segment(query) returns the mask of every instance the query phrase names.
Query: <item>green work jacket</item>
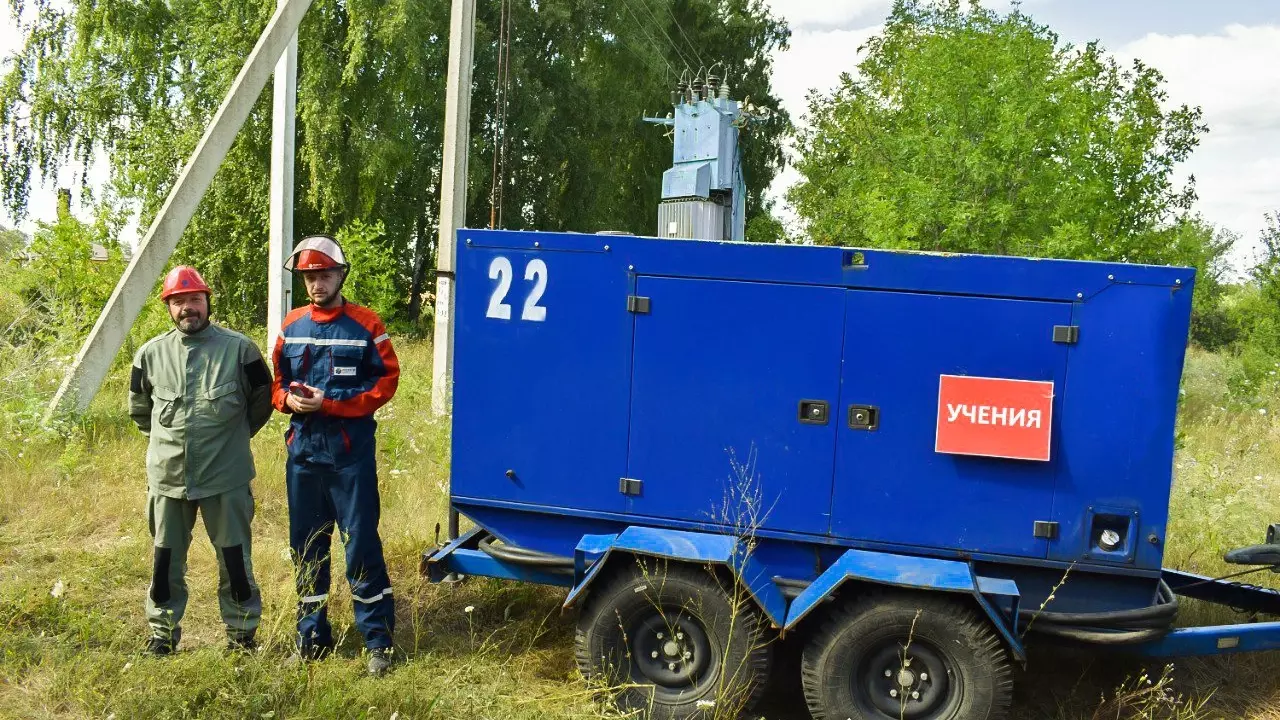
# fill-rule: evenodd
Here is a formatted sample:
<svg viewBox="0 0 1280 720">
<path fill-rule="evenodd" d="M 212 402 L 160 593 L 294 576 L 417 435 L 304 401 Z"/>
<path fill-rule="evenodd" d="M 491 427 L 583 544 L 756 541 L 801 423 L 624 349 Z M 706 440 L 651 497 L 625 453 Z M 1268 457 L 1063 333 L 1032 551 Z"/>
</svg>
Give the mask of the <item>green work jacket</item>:
<svg viewBox="0 0 1280 720">
<path fill-rule="evenodd" d="M 174 498 L 197 499 L 236 489 L 256 477 L 249 441 L 271 418 L 271 377 L 258 347 L 244 335 L 212 324 L 190 336 L 175 329 L 151 339 L 138 350 L 132 366 L 129 399 L 131 418 L 149 440 L 146 464 L 150 492 Z"/>
</svg>

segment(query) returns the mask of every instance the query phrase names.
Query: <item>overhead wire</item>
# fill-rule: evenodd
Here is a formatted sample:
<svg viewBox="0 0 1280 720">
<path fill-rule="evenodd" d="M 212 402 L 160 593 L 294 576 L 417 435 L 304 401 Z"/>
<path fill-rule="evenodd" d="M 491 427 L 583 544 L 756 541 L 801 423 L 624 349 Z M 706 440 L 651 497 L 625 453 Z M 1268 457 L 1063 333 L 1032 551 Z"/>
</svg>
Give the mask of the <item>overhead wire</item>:
<svg viewBox="0 0 1280 720">
<path fill-rule="evenodd" d="M 664 45 L 657 40 L 655 36 L 648 31 L 645 24 L 631 8 L 629 0 L 622 0 L 623 7 L 636 23 L 639 30 L 644 34 L 646 39 L 655 47 Z M 685 65 L 686 69 L 689 68 L 689 62 L 667 36 L 667 45 L 676 52 L 679 61 Z M 649 17 L 653 17 L 651 12 Z M 645 10 L 648 11 L 647 5 Z"/>
<path fill-rule="evenodd" d="M 510 0 L 501 0 L 499 29 L 497 40 L 495 87 L 495 102 L 493 118 L 493 131 L 494 135 L 490 201 L 491 207 L 489 229 L 496 228 L 499 185 L 499 150 L 505 128 L 502 123 L 503 79 L 505 70 L 503 46 Z"/>
<path fill-rule="evenodd" d="M 507 122 L 509 115 L 509 99 L 512 73 L 510 59 L 513 0 L 505 0 L 508 4 L 507 20 L 505 27 L 505 63 L 506 69 L 503 93 L 501 162 L 500 169 L 500 182 L 498 188 L 498 224 L 500 228 L 503 224 L 503 212 L 504 206 L 507 166 L 507 151 L 508 145 Z"/>
<path fill-rule="evenodd" d="M 697 46 L 693 43 L 683 29 L 683 27 L 675 16 L 670 6 L 666 0 L 656 0 L 657 4 L 661 5 L 667 16 L 671 18 L 673 24 L 680 34 L 700 65 L 706 66 L 705 61 L 697 50 Z M 648 0 L 641 0 L 646 2 Z"/>
</svg>

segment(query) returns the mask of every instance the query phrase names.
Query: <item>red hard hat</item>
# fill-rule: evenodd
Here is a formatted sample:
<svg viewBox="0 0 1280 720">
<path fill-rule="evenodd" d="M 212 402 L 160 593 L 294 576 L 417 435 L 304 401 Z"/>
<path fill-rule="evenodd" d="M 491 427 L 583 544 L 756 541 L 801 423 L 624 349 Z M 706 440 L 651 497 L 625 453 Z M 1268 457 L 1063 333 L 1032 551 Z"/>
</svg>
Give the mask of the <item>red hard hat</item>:
<svg viewBox="0 0 1280 720">
<path fill-rule="evenodd" d="M 295 248 L 285 263 L 285 269 L 292 271 L 322 270 L 336 268 L 344 268 L 348 266 L 346 258 L 340 246 L 333 237 L 322 235 L 314 235 L 303 239 Z"/>
<path fill-rule="evenodd" d="M 195 268 L 188 266 L 177 266 L 168 273 L 164 280 L 160 296 L 160 300 L 167 300 L 172 296 L 191 293 L 201 293 L 211 294 L 211 290 Z"/>
</svg>

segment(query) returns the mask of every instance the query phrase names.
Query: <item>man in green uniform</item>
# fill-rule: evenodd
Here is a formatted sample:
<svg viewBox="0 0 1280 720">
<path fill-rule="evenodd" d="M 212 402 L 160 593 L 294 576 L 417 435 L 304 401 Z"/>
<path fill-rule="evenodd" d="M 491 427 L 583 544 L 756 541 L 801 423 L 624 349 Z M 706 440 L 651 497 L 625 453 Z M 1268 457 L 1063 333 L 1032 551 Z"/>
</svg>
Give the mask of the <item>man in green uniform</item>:
<svg viewBox="0 0 1280 720">
<path fill-rule="evenodd" d="M 154 542 L 153 574 L 145 605 L 151 635 L 147 649 L 156 655 L 167 655 L 177 648 L 188 594 L 185 581 L 186 559 L 198 511 L 219 561 L 219 605 L 231 649 L 252 649 L 261 613 L 261 598 L 252 573 L 250 524 L 255 510 L 249 482 L 256 476 L 249 441 L 271 417 L 271 377 L 259 349 L 246 336 L 209 323 L 209 288 L 194 268 L 179 266 L 166 275 L 161 294 L 176 328 L 143 344 L 136 354 L 132 368 L 129 393 L 131 418 L 149 439 L 146 465 L 148 478 L 148 523 Z"/>
</svg>

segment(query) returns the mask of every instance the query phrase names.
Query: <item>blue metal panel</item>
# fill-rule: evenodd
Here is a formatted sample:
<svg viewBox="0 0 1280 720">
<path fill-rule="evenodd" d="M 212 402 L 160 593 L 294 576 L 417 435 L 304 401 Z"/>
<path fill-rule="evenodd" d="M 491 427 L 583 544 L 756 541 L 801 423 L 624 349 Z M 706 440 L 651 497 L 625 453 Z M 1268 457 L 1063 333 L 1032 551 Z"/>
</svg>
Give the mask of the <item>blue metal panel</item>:
<svg viewBox="0 0 1280 720">
<path fill-rule="evenodd" d="M 1120 646 L 1115 648 L 1123 652 L 1163 658 L 1216 655 L 1245 652 L 1280 650 L 1280 621 L 1219 626 L 1208 626 L 1175 630 L 1157 641 L 1130 646 Z"/>
<path fill-rule="evenodd" d="M 882 585 L 934 591 L 964 593 L 975 597 L 1017 658 L 1026 658 L 1020 641 L 1009 627 L 1016 614 L 1018 593 L 1016 585 L 993 578 L 981 580 L 981 589 L 968 564 L 956 561 L 855 550 L 848 550 L 833 564 L 793 600 L 788 611 L 784 629 L 791 630 L 807 615 L 848 580 L 859 580 Z M 1012 607 L 1015 614 L 1005 617 L 982 595 L 985 591 L 1002 600 L 1001 604 Z"/>
<path fill-rule="evenodd" d="M 712 172 L 712 165 L 708 161 L 694 164 L 679 165 L 664 172 L 662 179 L 662 199 L 693 197 L 706 198 L 710 196 Z"/>
<path fill-rule="evenodd" d="M 1071 261 L 804 246 L 717 242 L 673 242 L 662 239 L 615 237 L 622 256 L 642 274 L 820 285 L 927 293 L 1067 301 L 1090 297 L 1117 283 L 1157 285 L 1166 288 L 1187 287 L 1195 274 L 1191 269 Z M 849 265 L 855 253 L 861 253 L 862 264 Z"/>
<path fill-rule="evenodd" d="M 632 317 L 625 306 L 630 282 L 626 271 L 603 248 L 609 238 L 565 235 L 533 236 L 516 233 L 477 233 L 458 249 L 455 370 L 453 391 L 452 492 L 458 495 L 599 510 L 623 510 L 617 479 L 625 475 L 628 389 Z"/>
<path fill-rule="evenodd" d="M 1052 545 L 1050 557 L 1065 560 L 1086 558 L 1095 562 L 1119 562 L 1147 569 L 1161 568 L 1173 467 L 1176 409 L 1187 337 L 1192 288 L 1167 288 L 1117 284 L 1077 306 L 1073 322 L 1080 327 L 1079 342 L 1070 349 L 1067 393 L 1061 415 L 1063 461 L 1060 465 L 1053 519 L 1059 523 L 1059 540 Z M 1114 518 L 1133 521 L 1123 538 L 1134 552 L 1112 557 L 1093 549 L 1101 529 L 1088 519 L 1108 511 Z"/>
<path fill-rule="evenodd" d="M 555 586 L 570 587 L 573 581 L 573 574 L 548 572 L 537 567 L 499 561 L 481 550 L 456 549 L 441 561 L 450 570 L 464 575 L 490 577 Z"/>
<path fill-rule="evenodd" d="M 564 603 L 565 608 L 571 607 L 581 597 L 611 556 L 616 553 L 664 558 L 685 562 L 724 565 L 730 568 L 743 584 L 773 625 L 780 628 L 786 612 L 786 602 L 771 578 L 767 576 L 764 566 L 756 562 L 746 551 L 743 541 L 733 536 L 670 530 L 633 526 L 627 528 L 613 539 L 609 548 L 596 560 L 583 580 L 574 587 Z M 607 538 L 597 537 L 586 541 L 578 548 L 583 552 L 598 553 Z"/>
<path fill-rule="evenodd" d="M 946 455 L 935 452 L 940 375 L 947 374 L 1055 382 L 1055 395 L 1063 392 L 1067 346 L 1053 343 L 1053 327 L 1070 323 L 1070 304 L 898 293 L 850 291 L 848 297 L 840 418 L 851 404 L 873 405 L 879 408 L 879 428 L 873 431 L 852 429 L 843 421 L 839 429 L 832 531 L 837 536 L 912 545 L 1044 558 L 1048 541 L 1033 536 L 1034 522 L 1052 517 L 1055 463 Z M 1054 403 L 1053 426 L 1060 427 L 1060 396 Z"/>
<path fill-rule="evenodd" d="M 1163 535 L 1173 412 L 1193 274 L 1187 269 L 1072 262 L 772 246 L 553 233 L 461 231 L 459 257 L 452 498 L 469 516 L 507 542 L 568 556 L 583 534 L 614 533 L 637 523 L 692 530 L 706 528 L 719 496 L 689 497 L 706 489 L 677 478 L 715 466 L 717 479 L 729 476 L 723 448 L 742 444 L 731 435 L 769 436 L 756 464 L 762 487 L 778 479 L 773 517 L 792 518 L 759 528 L 756 558 L 770 575 L 810 581 L 848 546 L 984 561 L 995 574 L 1018 581 L 1024 604 L 1040 603 L 1064 568 L 1076 564 L 1053 609 L 1122 609 L 1148 603 L 1160 569 L 1146 531 Z M 1003 322 L 964 309 L 961 304 L 988 298 L 1076 303 L 1070 322 L 1080 327 L 1080 343 L 1067 348 L 1067 387 L 1055 453 L 1057 502 L 1052 516 L 1062 523 L 1061 550 L 1009 554 L 1002 537 L 975 549 L 922 545 L 916 532 L 897 537 L 833 538 L 811 520 L 826 509 L 836 443 L 832 429 L 823 495 L 816 443 L 791 463 L 798 446 L 773 431 L 763 410 L 773 390 L 789 383 L 792 390 L 839 380 L 844 315 L 814 320 L 818 302 L 791 300 L 833 292 L 843 299 L 846 288 L 920 297 L 932 295 L 955 306 L 956 324 L 970 328 L 949 346 L 922 343 L 908 318 L 874 350 L 905 344 L 942 357 Z M 628 475 L 633 329 L 644 342 L 645 324 L 665 326 L 663 293 L 654 292 L 649 315 L 628 314 L 625 296 L 659 281 L 674 285 L 768 286 L 768 296 L 685 298 L 693 319 L 676 321 L 687 331 L 670 333 L 669 357 L 639 347 L 634 357 L 667 365 L 637 372 L 635 382 L 667 372 L 665 405 L 637 390 L 636 398 L 648 403 L 650 444 L 669 455 L 633 452 L 630 462 L 663 470 L 632 503 L 618 491 L 618 478 Z M 1141 509 L 1133 564 L 1066 546 L 1081 539 L 1089 506 L 1101 513 Z M 486 316 L 497 283 L 487 272 L 498 255 L 512 263 L 511 321 Z M 544 322 L 518 319 L 536 277 L 523 274 L 533 258 L 547 262 L 547 286 L 537 305 L 549 311 Z M 971 504 L 939 504 L 904 523 L 927 534 L 975 510 Z M 786 348 L 811 348 L 834 342 L 833 360 L 791 358 Z M 702 423 L 695 423 L 698 397 L 725 395 Z M 1020 480 L 995 474 L 987 483 L 1017 490 Z M 1022 338 L 1003 336 L 1013 356 L 1025 353 Z M 838 423 L 849 400 L 836 398 L 830 416 Z M 881 353 L 881 365 L 900 363 L 897 355 Z M 754 385 L 743 384 L 750 371 L 761 377 Z M 842 397 L 865 388 L 847 384 Z M 1019 525 L 1013 545 L 1029 533 Z M 1098 421 L 1098 408 L 1116 415 Z M 688 427 L 683 437 L 668 426 Z"/>
<path fill-rule="evenodd" d="M 563 603 L 564 608 L 571 608 L 603 569 L 606 565 L 605 559 L 618 537 L 617 533 L 607 535 L 585 535 L 574 550 L 575 568 L 573 580 L 573 587 Z"/>
<path fill-rule="evenodd" d="M 691 519 L 739 526 L 743 530 L 759 527 L 818 533 L 827 530 L 837 418 L 829 415 L 824 425 L 803 423 L 799 416 L 801 401 L 822 401 L 833 415 L 838 392 L 843 295 L 839 289 L 640 277 L 636 292 L 651 299 L 651 312 L 636 318 L 628 477 L 643 481 L 642 494 L 631 499 L 627 511 L 642 516 Z"/>
<path fill-rule="evenodd" d="M 1055 608 L 1067 612 L 1120 609 L 1150 605 L 1161 573 L 1121 566 L 1094 565 L 936 548 L 927 551 L 934 557 L 982 563 L 984 575 L 1005 576 L 1017 580 L 1024 598 L 1042 600 L 1069 568 L 1072 582 L 1058 591 Z M 454 503 L 464 514 L 510 543 L 560 555 L 571 555 L 575 544 L 583 534 L 613 533 L 644 519 L 648 525 L 693 531 L 732 532 L 732 528 L 703 522 L 677 519 L 646 519 L 624 513 L 610 513 L 497 501 L 454 498 Z M 777 576 L 799 579 L 816 577 L 815 565 L 820 569 L 835 561 L 844 547 L 892 553 L 920 553 L 916 547 L 759 528 L 753 533 L 761 543 L 756 555 L 779 567 L 772 572 Z M 1078 589 L 1084 597 L 1085 604 L 1066 606 Z M 1036 582 L 1036 591 L 1028 591 L 1025 585 L 1028 577 Z"/>
</svg>

